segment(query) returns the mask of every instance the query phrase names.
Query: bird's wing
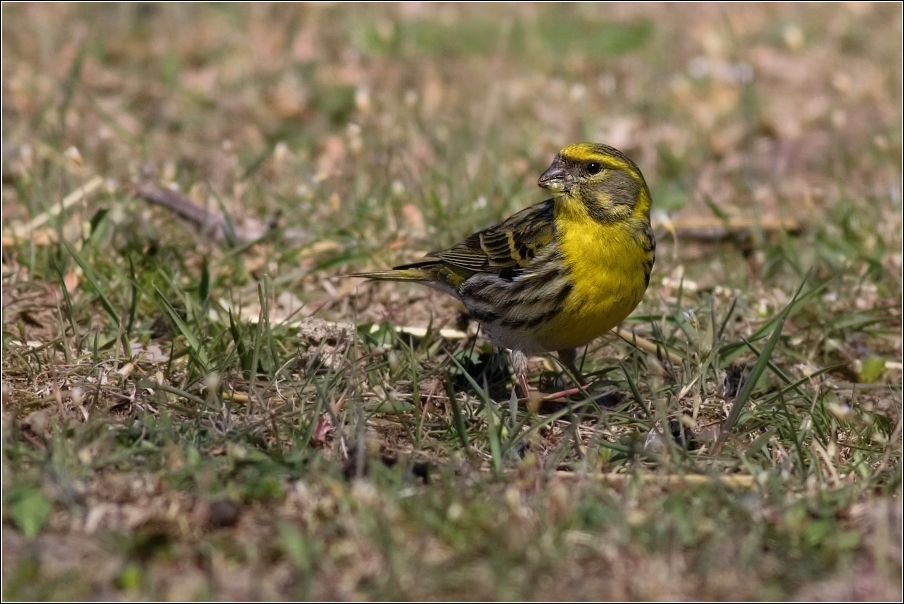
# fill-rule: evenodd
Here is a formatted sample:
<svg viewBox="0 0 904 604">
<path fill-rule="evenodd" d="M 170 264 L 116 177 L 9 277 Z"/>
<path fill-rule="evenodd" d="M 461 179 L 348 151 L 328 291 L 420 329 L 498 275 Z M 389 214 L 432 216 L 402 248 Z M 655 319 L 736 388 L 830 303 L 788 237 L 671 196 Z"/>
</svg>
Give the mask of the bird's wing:
<svg viewBox="0 0 904 604">
<path fill-rule="evenodd" d="M 461 242 L 448 249 L 427 254 L 450 265 L 467 271 L 500 273 L 503 269 L 517 269 L 525 267 L 541 250 L 553 240 L 555 231 L 553 211 L 555 202 L 551 199 L 520 211 L 501 223 L 471 235 Z"/>
</svg>

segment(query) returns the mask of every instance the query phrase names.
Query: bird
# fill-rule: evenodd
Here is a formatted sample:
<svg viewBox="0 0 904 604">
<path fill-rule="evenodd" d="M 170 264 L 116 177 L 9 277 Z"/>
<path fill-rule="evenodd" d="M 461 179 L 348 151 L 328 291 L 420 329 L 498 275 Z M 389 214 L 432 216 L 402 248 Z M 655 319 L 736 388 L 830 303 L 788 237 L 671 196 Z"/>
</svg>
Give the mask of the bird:
<svg viewBox="0 0 904 604">
<path fill-rule="evenodd" d="M 582 388 L 588 383 L 576 366 L 577 350 L 617 326 L 638 306 L 649 284 L 655 257 L 656 241 L 650 220 L 652 196 L 639 167 L 621 151 L 601 143 L 574 143 L 562 149 L 539 178 L 538 185 L 551 192 L 553 197 L 517 212 L 504 221 L 472 234 L 448 249 L 431 252 L 422 260 L 380 271 L 354 273 L 348 276 L 379 280 L 411 282 L 433 287 L 457 298 L 495 344 L 510 350 L 512 366 L 524 398 L 530 398 L 527 374 L 529 356 L 553 351 Z"/>
</svg>

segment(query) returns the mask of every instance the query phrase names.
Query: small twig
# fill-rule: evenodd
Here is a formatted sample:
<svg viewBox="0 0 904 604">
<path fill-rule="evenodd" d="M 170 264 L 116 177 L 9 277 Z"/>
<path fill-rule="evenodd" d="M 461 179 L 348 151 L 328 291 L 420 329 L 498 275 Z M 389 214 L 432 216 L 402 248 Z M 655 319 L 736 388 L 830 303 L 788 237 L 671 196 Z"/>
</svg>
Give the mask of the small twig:
<svg viewBox="0 0 904 604">
<path fill-rule="evenodd" d="M 210 212 L 205 208 L 199 206 L 177 191 L 163 188 L 153 185 L 136 185 L 131 188 L 132 193 L 147 201 L 164 207 L 172 211 L 180 217 L 196 226 L 201 232 L 216 241 L 222 241 L 225 237 L 228 227 L 226 219 L 218 214 Z"/>
<path fill-rule="evenodd" d="M 135 195 L 151 203 L 165 207 L 183 219 L 192 224 L 204 235 L 219 243 L 227 239 L 227 233 L 234 237 L 235 243 L 242 245 L 255 242 L 277 227 L 277 217 L 273 217 L 263 225 L 232 224 L 223 216 L 197 204 L 181 193 L 174 190 L 148 184 L 131 186 L 130 191 Z M 310 233 L 297 229 L 286 229 L 281 232 L 282 240 L 293 245 L 308 245 L 314 238 Z"/>
<path fill-rule="evenodd" d="M 683 362 L 683 358 L 675 353 L 668 350 L 663 345 L 659 345 L 638 335 L 632 330 L 621 327 L 615 327 L 613 332 L 628 343 L 643 351 L 656 356 L 659 360 L 663 360 L 661 355 L 665 354 L 672 363 L 678 365 Z"/>
<path fill-rule="evenodd" d="M 60 202 L 34 218 L 24 226 L 13 227 L 11 236 L 3 236 L 3 246 L 15 245 L 18 240 L 30 239 L 33 233 L 52 218 L 57 216 L 63 211 L 84 200 L 103 184 L 104 180 L 101 176 L 95 176 L 71 192 Z"/>
<path fill-rule="evenodd" d="M 52 217 L 56 216 L 66 209 L 86 198 L 103 184 L 104 180 L 101 176 L 93 176 L 88 182 L 74 190 L 62 200 L 60 204 L 54 206 L 47 211 L 37 216 L 25 226 L 25 233 L 28 234 L 44 224 Z"/>
<path fill-rule="evenodd" d="M 622 485 L 637 479 L 646 482 L 678 487 L 705 485 L 718 483 L 728 487 L 743 488 L 751 488 L 756 486 L 755 476 L 749 475 L 728 475 L 714 476 L 702 474 L 690 474 L 686 475 L 674 474 L 663 475 L 651 474 L 618 474 L 614 473 L 598 474 L 557 470 L 554 477 L 565 479 L 590 478 L 614 485 Z"/>
<path fill-rule="evenodd" d="M 690 217 L 659 223 L 663 228 L 679 239 L 687 239 L 716 242 L 728 239 L 732 239 L 745 237 L 758 230 L 768 234 L 775 234 L 783 232 L 796 235 L 802 231 L 802 227 L 798 221 L 790 218 L 781 219 L 765 218 L 758 220 L 741 217 L 734 217 L 724 220 L 717 217 Z"/>
</svg>

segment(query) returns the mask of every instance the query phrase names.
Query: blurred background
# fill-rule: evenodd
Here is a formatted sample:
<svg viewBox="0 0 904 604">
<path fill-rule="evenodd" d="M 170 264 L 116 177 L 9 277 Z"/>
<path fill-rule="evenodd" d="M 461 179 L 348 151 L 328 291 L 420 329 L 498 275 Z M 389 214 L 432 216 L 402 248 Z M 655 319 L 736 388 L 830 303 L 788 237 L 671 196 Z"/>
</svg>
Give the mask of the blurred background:
<svg viewBox="0 0 904 604">
<path fill-rule="evenodd" d="M 306 4 L 2 3 L 3 573 L 5 599 L 373 599 L 900 600 L 901 554 L 902 4 L 854 2 L 790 4 Z M 589 346 L 584 367 L 615 394 L 576 416 L 491 405 L 488 381 L 508 400 L 507 359 L 461 331 L 476 331 L 450 296 L 405 284 L 367 284 L 341 275 L 414 260 L 545 198 L 535 181 L 561 147 L 576 141 L 607 142 L 637 161 L 653 192 L 658 251 L 649 291 L 627 324 L 674 355 L 674 366 L 608 336 Z M 712 452 L 712 436 L 735 404 L 743 411 L 723 452 Z M 554 385 L 557 367 L 532 358 L 537 384 Z M 366 435 L 372 482 L 345 480 L 360 473 Z"/>
<path fill-rule="evenodd" d="M 365 241 L 369 248 L 389 243 L 403 231 L 435 248 L 541 199 L 535 180 L 557 149 L 577 140 L 604 142 L 623 150 L 640 165 L 653 189 L 656 209 L 672 216 L 714 216 L 713 207 L 729 216 L 823 221 L 843 199 L 861 201 L 874 210 L 900 210 L 901 110 L 901 10 L 895 3 L 806 4 L 444 5 L 415 3 L 394 5 L 180 5 L 148 4 L 98 5 L 16 4 L 3 7 L 3 134 L 4 182 L 4 220 L 28 218 L 92 173 L 122 184 L 149 180 L 173 184 L 202 205 L 221 203 L 239 221 L 280 216 L 288 227 Z M 81 157 L 77 169 L 59 159 L 69 149 Z M 143 215 L 147 207 L 129 204 L 127 213 Z"/>
</svg>

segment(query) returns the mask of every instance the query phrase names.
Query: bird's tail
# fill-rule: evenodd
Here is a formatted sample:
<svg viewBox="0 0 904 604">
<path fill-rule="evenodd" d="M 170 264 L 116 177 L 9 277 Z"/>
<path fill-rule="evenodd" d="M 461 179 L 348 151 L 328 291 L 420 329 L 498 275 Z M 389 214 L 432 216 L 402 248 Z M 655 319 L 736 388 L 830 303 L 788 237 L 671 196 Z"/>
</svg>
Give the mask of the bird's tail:
<svg viewBox="0 0 904 604">
<path fill-rule="evenodd" d="M 417 282 L 430 281 L 435 279 L 434 271 L 440 263 L 437 261 L 425 261 L 416 263 L 394 267 L 393 269 L 380 271 L 350 274 L 349 277 L 356 277 L 377 280 L 408 281 Z"/>
</svg>

